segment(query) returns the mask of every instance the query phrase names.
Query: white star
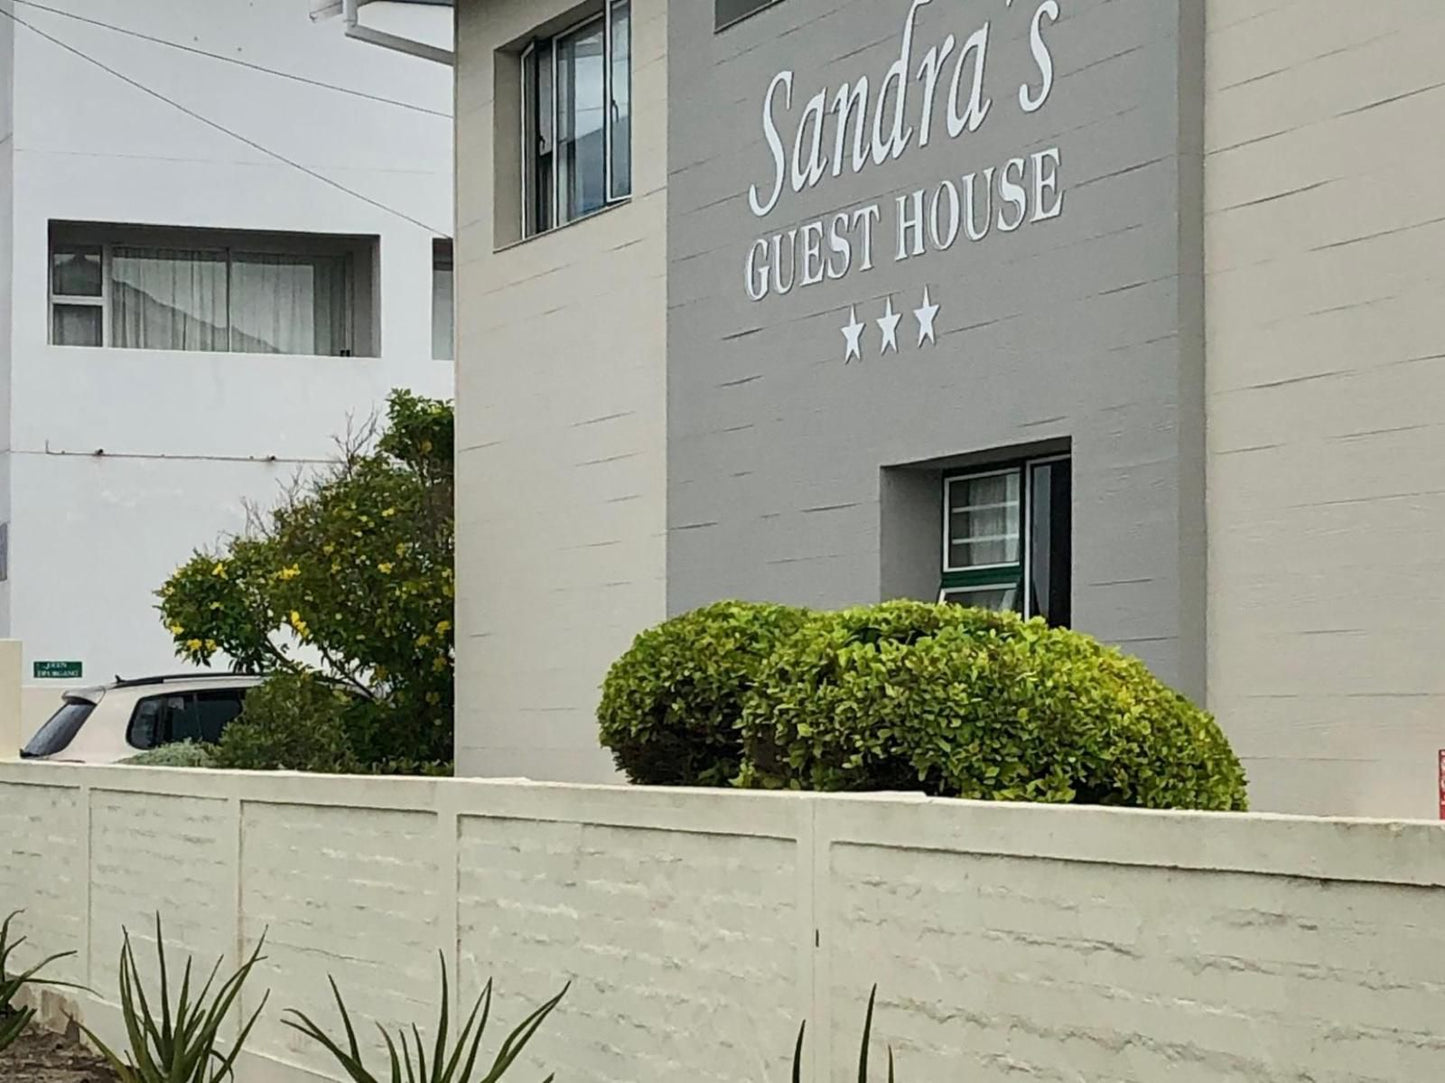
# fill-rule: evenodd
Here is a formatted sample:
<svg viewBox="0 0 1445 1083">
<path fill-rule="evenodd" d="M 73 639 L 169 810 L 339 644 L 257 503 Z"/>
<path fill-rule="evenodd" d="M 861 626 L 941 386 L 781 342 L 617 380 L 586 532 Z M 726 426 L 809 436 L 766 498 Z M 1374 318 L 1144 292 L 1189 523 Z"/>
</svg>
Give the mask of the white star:
<svg viewBox="0 0 1445 1083">
<path fill-rule="evenodd" d="M 855 305 L 850 310 L 850 323 L 842 328 L 846 343 L 845 364 L 853 360 L 861 360 L 861 337 L 866 325 L 858 321 Z"/>
<path fill-rule="evenodd" d="M 937 345 L 935 329 L 935 320 L 940 310 L 940 306 L 932 302 L 929 289 L 925 287 L 922 306 L 913 312 L 919 324 L 918 346 L 922 347 L 925 341 Z"/>
<path fill-rule="evenodd" d="M 888 299 L 885 315 L 877 321 L 883 336 L 881 354 L 885 356 L 891 346 L 895 353 L 898 352 L 897 330 L 902 315 L 895 312 L 892 305 L 891 295 Z"/>
</svg>

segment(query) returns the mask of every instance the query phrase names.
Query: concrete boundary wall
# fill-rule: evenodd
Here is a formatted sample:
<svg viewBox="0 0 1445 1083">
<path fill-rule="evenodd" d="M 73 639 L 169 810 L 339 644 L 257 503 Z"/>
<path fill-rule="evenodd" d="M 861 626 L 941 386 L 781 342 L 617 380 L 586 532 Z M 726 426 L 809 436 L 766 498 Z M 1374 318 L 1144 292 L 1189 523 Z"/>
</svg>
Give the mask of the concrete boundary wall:
<svg viewBox="0 0 1445 1083">
<path fill-rule="evenodd" d="M 395 1024 L 432 1018 L 437 951 L 461 978 L 461 998 L 494 973 L 504 1025 L 570 979 L 573 988 L 517 1077 L 570 1081 L 785 1080 L 797 1023 L 809 1018 L 812 1083 L 848 1077 L 870 984 L 880 982 L 877 1035 L 896 1047 L 900 1080 L 1302 1080 L 1350 1083 L 1435 1077 L 1445 1048 L 1445 830 L 1438 825 L 981 805 L 896 796 L 852 797 L 703 793 L 444 780 L 372 780 L 1 764 L 0 777 L 0 909 L 26 907 L 27 949 L 78 952 L 57 974 L 101 991 L 75 1005 L 87 1023 L 113 1033 L 115 972 L 123 924 L 149 952 L 148 916 L 160 908 L 176 948 L 234 960 L 267 931 L 267 960 L 247 1005 L 268 985 L 273 993 L 241 1083 L 286 1083 L 336 1078 L 332 1067 L 279 1021 L 282 1007 L 297 1007 L 330 1024 L 326 976 L 333 973 L 358 1015 Z"/>
</svg>

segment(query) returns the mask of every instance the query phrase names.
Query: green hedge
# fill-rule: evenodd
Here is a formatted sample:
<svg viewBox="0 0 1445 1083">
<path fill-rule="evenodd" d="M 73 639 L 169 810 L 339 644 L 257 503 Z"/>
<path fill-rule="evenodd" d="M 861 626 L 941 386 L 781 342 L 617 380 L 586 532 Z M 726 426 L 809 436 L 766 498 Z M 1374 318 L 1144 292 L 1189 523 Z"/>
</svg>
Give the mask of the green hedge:
<svg viewBox="0 0 1445 1083">
<path fill-rule="evenodd" d="M 746 701 L 742 724 L 749 758 L 741 780 L 747 786 L 837 791 L 894 789 L 965 798 L 1224 810 L 1247 808 L 1244 773 L 1214 720 L 1154 678 L 1142 663 L 1083 634 L 1004 614 L 912 603 L 891 604 L 818 615 L 777 650 Z"/>
<path fill-rule="evenodd" d="M 806 620 L 805 611 L 774 605 L 727 601 L 692 612 L 641 634 L 607 676 L 598 713 L 602 744 L 611 751 L 618 768 L 634 782 L 647 785 L 728 786 L 741 770 L 741 740 L 736 726 L 756 671 L 782 641 Z"/>
<path fill-rule="evenodd" d="M 276 674 L 248 692 L 242 714 L 227 726 L 216 749 L 215 766 L 225 769 L 259 771 L 282 770 L 334 774 L 359 773 L 361 769 L 347 732 L 347 714 L 354 700 L 332 685 L 305 672 Z"/>
<path fill-rule="evenodd" d="M 754 620 L 703 610 L 644 635 L 613 671 L 626 677 L 604 697 L 604 741 L 617 752 L 615 731 L 628 720 L 647 737 L 643 750 L 685 745 L 688 776 L 704 784 L 839 791 L 900 790 L 963 798 L 1224 810 L 1247 808 L 1244 772 L 1214 720 L 1154 678 L 1143 664 L 1082 634 L 1003 614 L 908 601 L 830 613 L 789 614 L 742 650 L 734 640 L 719 647 L 717 629 Z M 618 753 L 618 762 L 636 782 L 682 781 L 628 765 Z M 621 690 L 653 690 L 652 698 L 621 699 Z M 756 654 L 763 639 L 775 644 L 766 658 Z"/>
<path fill-rule="evenodd" d="M 986 644 L 992 649 L 1023 633 L 1024 623 L 1013 615 L 962 607 L 899 601 L 874 606 L 815 613 L 767 659 L 745 702 L 740 720 L 746 759 L 738 783 L 746 788 L 842 790 L 919 790 L 921 781 L 901 746 L 907 734 L 940 709 L 954 711 L 959 690 L 941 690 L 936 703 L 926 705 L 903 689 L 937 679 L 936 664 L 919 664 L 941 657 L 930 648 L 943 635 L 944 653 L 961 652 L 954 662 L 971 666 L 966 692 L 975 712 L 1003 699 L 1003 690 L 991 686 L 993 674 L 972 656 Z"/>
<path fill-rule="evenodd" d="M 132 766 L 208 769 L 214 767 L 214 747 L 190 741 L 183 741 L 163 745 L 157 748 L 129 758 L 123 763 Z"/>
</svg>

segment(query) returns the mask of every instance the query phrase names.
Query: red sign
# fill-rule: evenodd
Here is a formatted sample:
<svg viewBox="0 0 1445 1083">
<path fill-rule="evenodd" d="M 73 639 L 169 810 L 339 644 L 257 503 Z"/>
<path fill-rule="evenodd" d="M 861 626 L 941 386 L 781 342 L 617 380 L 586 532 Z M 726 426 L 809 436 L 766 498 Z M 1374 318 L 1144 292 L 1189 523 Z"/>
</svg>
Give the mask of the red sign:
<svg viewBox="0 0 1445 1083">
<path fill-rule="evenodd" d="M 1445 822 L 1445 750 L 1440 751 L 1439 770 L 1439 782 L 1440 816 L 1441 820 Z"/>
</svg>

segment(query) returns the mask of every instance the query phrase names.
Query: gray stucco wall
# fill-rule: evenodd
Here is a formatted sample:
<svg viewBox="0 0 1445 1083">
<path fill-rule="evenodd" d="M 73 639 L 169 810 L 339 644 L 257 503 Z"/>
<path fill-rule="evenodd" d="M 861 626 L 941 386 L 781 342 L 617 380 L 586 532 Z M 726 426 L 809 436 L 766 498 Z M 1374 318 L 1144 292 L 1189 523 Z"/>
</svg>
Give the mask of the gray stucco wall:
<svg viewBox="0 0 1445 1083">
<path fill-rule="evenodd" d="M 853 172 L 851 127 L 839 176 L 834 176 L 835 116 L 829 111 L 820 142 L 824 175 L 815 186 L 792 189 L 794 136 L 809 100 L 826 86 L 830 111 L 840 84 L 869 77 L 868 152 L 878 89 L 903 47 L 911 0 L 786 0 L 719 34 L 714 32 L 712 3 L 673 4 L 669 28 L 668 607 L 673 613 L 729 595 L 825 606 L 935 593 L 939 523 L 927 506 L 941 464 L 1043 446 L 1070 446 L 1074 462 L 1074 625 L 1129 648 L 1190 694 L 1204 693 L 1203 368 L 1201 262 L 1202 4 L 1186 0 L 1066 0 L 1055 22 L 1036 0 L 931 0 L 916 6 L 908 75 L 951 33 L 956 44 L 940 70 L 928 143 L 922 146 L 924 85 L 909 78 L 905 116 L 910 135 L 901 155 Z M 1025 160 L 1026 221 L 1009 232 L 1018 211 L 995 194 L 987 237 L 936 246 L 898 261 L 900 197 L 926 188 L 924 233 L 933 234 L 929 205 L 941 182 L 976 172 L 981 210 L 986 171 L 1014 160 Z M 982 125 L 950 138 L 948 98 L 963 42 L 989 24 L 983 92 L 992 101 Z M 747 274 L 752 245 L 781 233 L 785 285 L 790 232 L 817 220 L 824 230 L 805 229 L 801 275 L 823 281 L 753 301 L 760 280 Z M 770 214 L 754 214 L 749 192 L 768 205 L 775 169 L 762 118 L 776 75 L 792 71 L 791 109 L 780 83 L 770 99 L 789 174 Z M 1045 84 L 1030 35 L 1036 21 L 1055 70 L 1050 95 L 1030 113 Z M 918 345 L 924 289 L 938 307 L 935 344 Z M 853 256 L 847 271 L 828 231 L 846 210 Z M 861 210 L 877 203 L 871 269 L 864 268 Z M 889 300 L 900 317 L 897 352 L 880 355 Z M 843 328 L 854 311 L 863 326 L 859 358 L 848 360 Z M 975 52 L 960 76 L 960 114 L 970 98 Z M 1057 149 L 1057 191 L 1033 186 L 1036 166 L 1050 176 Z M 951 205 L 945 194 L 937 234 L 947 240 Z M 893 131 L 891 97 L 880 134 Z"/>
</svg>

